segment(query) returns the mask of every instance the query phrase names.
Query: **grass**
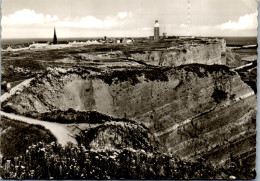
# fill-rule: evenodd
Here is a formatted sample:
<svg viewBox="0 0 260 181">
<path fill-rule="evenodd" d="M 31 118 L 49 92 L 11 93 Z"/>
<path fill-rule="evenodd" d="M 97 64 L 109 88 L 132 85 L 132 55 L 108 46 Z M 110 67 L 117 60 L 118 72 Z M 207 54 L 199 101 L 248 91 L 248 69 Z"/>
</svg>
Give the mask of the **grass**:
<svg viewBox="0 0 260 181">
<path fill-rule="evenodd" d="M 235 75 L 235 72 L 230 71 L 229 67 L 228 67 L 224 65 L 219 65 L 215 64 L 213 65 L 199 64 L 196 63 L 192 64 L 188 64 L 182 65 L 176 68 L 180 70 L 183 69 L 186 71 L 196 73 L 200 78 L 208 76 L 208 74 L 211 74 L 215 72 L 224 72 L 229 74 L 230 75 Z"/>
<path fill-rule="evenodd" d="M 76 123 L 84 123 L 97 124 L 101 124 L 107 122 L 115 121 L 118 122 L 122 122 L 135 123 L 134 121 L 126 119 L 122 119 L 114 118 L 98 112 L 94 111 L 77 111 L 73 109 L 69 109 L 65 111 L 59 110 L 55 110 L 50 112 L 40 113 L 34 112 L 30 112 L 26 113 L 26 116 L 41 120 L 52 122 L 65 123 L 63 124 Z"/>
<path fill-rule="evenodd" d="M 132 85 L 134 85 L 140 82 L 138 78 L 142 76 L 144 76 L 147 80 L 154 81 L 168 81 L 168 77 L 165 69 L 161 68 L 154 68 L 152 69 L 141 69 L 129 70 L 131 69 L 125 70 L 115 70 L 111 72 L 103 74 L 98 76 L 98 78 L 102 79 L 103 81 L 110 85 L 113 83 L 117 84 L 125 81 L 129 81 Z"/>
<path fill-rule="evenodd" d="M 37 125 L 32 125 L 16 121 L 11 120 L 2 116 L 1 119 L 1 153 L 2 153 L 4 157 L 9 158 L 15 157 L 20 155 L 24 155 L 27 148 L 33 144 L 35 144 L 41 141 L 44 142 L 49 143 L 53 141 L 56 141 L 56 138 L 52 135 L 50 131 L 45 129 L 44 127 Z"/>
</svg>

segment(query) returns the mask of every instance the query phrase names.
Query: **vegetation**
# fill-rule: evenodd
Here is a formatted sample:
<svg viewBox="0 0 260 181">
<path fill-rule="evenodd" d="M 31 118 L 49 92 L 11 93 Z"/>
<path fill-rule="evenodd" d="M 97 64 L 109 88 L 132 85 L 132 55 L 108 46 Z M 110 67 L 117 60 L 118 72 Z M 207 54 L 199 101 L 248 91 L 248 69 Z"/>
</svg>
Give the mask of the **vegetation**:
<svg viewBox="0 0 260 181">
<path fill-rule="evenodd" d="M 225 100 L 226 100 L 227 96 L 227 93 L 225 91 L 217 89 L 215 89 L 211 97 L 215 100 L 215 102 L 219 103 Z"/>
<path fill-rule="evenodd" d="M 228 67 L 224 65 L 220 65 L 216 64 L 212 65 L 201 64 L 193 63 L 195 64 L 190 64 L 182 65 L 176 68 L 179 70 L 180 70 L 184 69 L 185 71 L 192 72 L 198 75 L 198 77 L 202 78 L 207 76 L 215 72 L 221 72 L 226 73 L 230 75 L 235 75 L 235 72 L 230 71 L 229 67 Z"/>
<path fill-rule="evenodd" d="M 201 158 L 195 161 L 178 159 L 178 156 L 165 153 L 148 153 L 143 150 L 124 149 L 120 150 L 104 150 L 96 151 L 91 149 L 87 149 L 82 145 L 78 147 L 69 144 L 63 148 L 55 143 L 47 144 L 41 142 L 28 147 L 24 156 L 12 158 L 10 164 L 5 158 L 2 162 L 2 165 L 0 171 L 1 177 L 5 179 L 179 179 L 245 179 L 250 180 L 255 178 L 256 174 L 255 169 L 248 165 L 247 160 L 235 159 L 231 156 L 223 165 L 215 165 L 203 158 Z"/>
<path fill-rule="evenodd" d="M 56 138 L 52 135 L 50 131 L 39 125 L 33 125 L 15 121 L 10 120 L 2 116 L 1 119 L 1 152 L 4 156 L 6 158 L 10 158 L 21 155 L 24 155 L 27 148 L 31 145 L 40 142 L 38 141 L 43 141 L 47 143 L 49 143 L 53 141 L 56 141 Z"/>
<path fill-rule="evenodd" d="M 78 143 L 83 145 L 87 148 L 102 149 L 106 148 L 111 149 L 118 149 L 131 148 L 135 150 L 139 150 L 142 149 L 147 152 L 153 152 L 162 151 L 162 147 L 160 145 L 158 140 L 151 134 L 147 128 L 139 124 L 127 123 L 122 122 L 117 124 L 116 122 L 110 122 L 112 123 L 98 125 L 98 126 L 81 131 L 81 132 L 77 138 Z"/>
<path fill-rule="evenodd" d="M 61 110 L 56 110 L 49 112 L 42 113 L 34 112 L 29 112 L 25 114 L 25 116 L 30 117 L 41 120 L 52 122 L 65 123 L 63 124 L 74 123 L 84 123 L 97 124 L 101 124 L 107 122 L 115 121 L 118 122 L 122 122 L 135 123 L 135 122 L 131 120 L 114 118 L 110 116 L 105 115 L 96 111 L 77 111 L 73 109 L 69 109 L 65 111 Z"/>
<path fill-rule="evenodd" d="M 44 69 L 43 64 L 38 61 L 37 61 L 34 59 L 25 57 L 23 58 L 19 57 L 17 58 L 12 58 L 7 60 L 6 61 L 4 57 L 2 61 L 2 67 L 5 69 L 2 69 L 2 77 L 1 77 L 3 81 L 11 82 L 18 81 L 26 79 L 33 77 L 38 73 L 42 72 Z"/>
<path fill-rule="evenodd" d="M 100 75 L 98 75 L 98 78 L 102 79 L 105 82 L 110 85 L 113 83 L 117 84 L 122 82 L 127 81 L 134 85 L 140 82 L 139 79 L 142 75 L 143 76 L 148 80 L 153 81 L 168 81 L 168 77 L 166 71 L 168 69 L 160 68 L 154 68 L 150 69 L 140 69 L 130 70 L 132 69 L 124 70 L 116 70 Z"/>
</svg>

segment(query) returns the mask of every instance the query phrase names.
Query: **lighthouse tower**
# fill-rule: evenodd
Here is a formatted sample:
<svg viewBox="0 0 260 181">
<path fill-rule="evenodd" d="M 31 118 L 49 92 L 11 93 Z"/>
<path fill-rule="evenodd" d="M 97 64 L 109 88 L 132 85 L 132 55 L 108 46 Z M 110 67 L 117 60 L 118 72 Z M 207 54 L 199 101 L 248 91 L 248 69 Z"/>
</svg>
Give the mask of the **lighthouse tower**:
<svg viewBox="0 0 260 181">
<path fill-rule="evenodd" d="M 154 29 L 154 41 L 158 41 L 159 39 L 159 25 L 158 20 L 155 20 Z"/>
</svg>

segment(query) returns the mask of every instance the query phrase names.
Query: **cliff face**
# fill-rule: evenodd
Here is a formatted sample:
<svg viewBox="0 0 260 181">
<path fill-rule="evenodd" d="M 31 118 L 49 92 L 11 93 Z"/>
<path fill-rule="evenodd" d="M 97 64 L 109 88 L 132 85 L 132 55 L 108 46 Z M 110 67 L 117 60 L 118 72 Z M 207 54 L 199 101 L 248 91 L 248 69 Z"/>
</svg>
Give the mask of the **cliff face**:
<svg viewBox="0 0 260 181">
<path fill-rule="evenodd" d="M 222 57 L 223 52 L 226 52 L 226 48 L 225 43 L 224 41 L 218 41 L 218 42 L 206 44 L 195 44 L 185 45 L 181 47 L 171 48 L 158 50 L 146 51 L 136 53 L 134 52 L 130 53 L 130 54 L 133 59 L 142 61 L 148 64 L 159 66 L 170 66 L 174 67 L 185 64 L 197 63 L 210 65 L 217 64 L 221 64 L 226 65 L 226 58 Z"/>
<path fill-rule="evenodd" d="M 43 112 L 51 111 L 56 109 L 65 110 L 71 108 L 82 111 L 95 110 L 101 113 L 110 115 L 117 118 L 126 118 L 135 120 L 143 124 L 150 129 L 153 134 L 159 138 L 161 143 L 167 150 L 184 158 L 194 158 L 211 153 L 212 160 L 226 159 L 230 152 L 234 152 L 235 156 L 239 156 L 243 154 L 247 156 L 254 154 L 255 136 L 255 124 L 252 120 L 256 110 L 256 97 L 252 89 L 243 82 L 237 73 L 230 71 L 227 67 L 219 65 L 205 65 L 194 64 L 190 65 L 185 65 L 174 68 L 119 70 L 114 70 L 107 72 L 93 72 L 81 69 L 59 70 L 51 69 L 47 72 L 33 81 L 30 86 L 14 96 L 7 103 L 3 103 L 3 108 L 7 110 L 13 110 L 21 114 L 24 114 L 32 111 Z"/>
</svg>

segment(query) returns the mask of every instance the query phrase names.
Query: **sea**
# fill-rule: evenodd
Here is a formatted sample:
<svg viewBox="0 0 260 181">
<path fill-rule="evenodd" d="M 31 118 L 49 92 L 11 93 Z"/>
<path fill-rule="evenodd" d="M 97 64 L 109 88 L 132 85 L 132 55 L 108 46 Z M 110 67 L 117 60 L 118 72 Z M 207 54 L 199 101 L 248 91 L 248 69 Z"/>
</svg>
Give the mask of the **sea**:
<svg viewBox="0 0 260 181">
<path fill-rule="evenodd" d="M 253 45 L 257 45 L 257 37 L 216 37 L 219 38 L 223 38 L 226 40 L 227 46 L 238 46 Z M 19 44 L 19 45 L 23 44 L 27 44 L 35 42 L 50 42 L 53 40 L 49 38 L 31 38 L 21 39 L 23 38 L 18 39 L 12 38 L 8 38 L 10 39 L 2 39 L 1 42 L 1 46 L 3 47 L 15 45 Z M 104 37 L 96 37 L 94 38 L 59 38 L 59 42 L 63 42 L 65 43 L 71 41 L 85 41 L 91 39 L 99 39 Z M 139 37 L 142 38 L 144 37 Z"/>
<path fill-rule="evenodd" d="M 220 38 L 224 38 L 226 41 L 227 46 L 238 46 L 253 45 L 257 45 L 257 37 L 218 37 Z"/>
</svg>

